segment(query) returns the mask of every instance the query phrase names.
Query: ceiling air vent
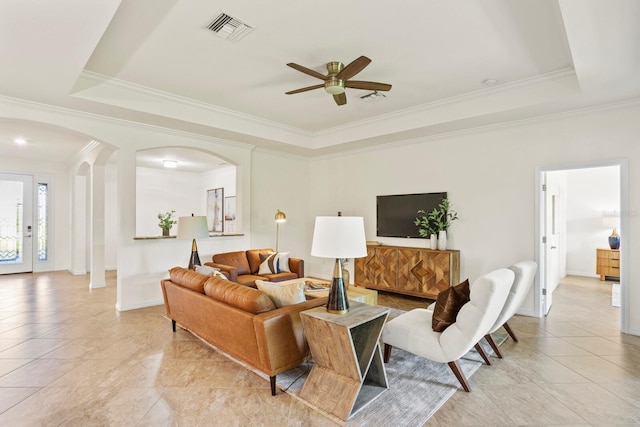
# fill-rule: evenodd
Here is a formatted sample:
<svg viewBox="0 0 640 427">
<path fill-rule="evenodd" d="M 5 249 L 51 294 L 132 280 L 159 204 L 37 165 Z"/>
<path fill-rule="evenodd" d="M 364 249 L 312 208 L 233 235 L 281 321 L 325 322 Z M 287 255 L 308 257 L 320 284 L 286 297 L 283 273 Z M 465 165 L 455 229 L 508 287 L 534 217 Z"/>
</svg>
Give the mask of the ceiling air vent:
<svg viewBox="0 0 640 427">
<path fill-rule="evenodd" d="M 224 13 L 222 13 L 214 19 L 212 21 L 207 27 L 207 28 L 215 33 L 219 36 L 227 40 L 238 41 L 251 31 L 254 29 L 247 24 L 239 20 Z"/>
</svg>

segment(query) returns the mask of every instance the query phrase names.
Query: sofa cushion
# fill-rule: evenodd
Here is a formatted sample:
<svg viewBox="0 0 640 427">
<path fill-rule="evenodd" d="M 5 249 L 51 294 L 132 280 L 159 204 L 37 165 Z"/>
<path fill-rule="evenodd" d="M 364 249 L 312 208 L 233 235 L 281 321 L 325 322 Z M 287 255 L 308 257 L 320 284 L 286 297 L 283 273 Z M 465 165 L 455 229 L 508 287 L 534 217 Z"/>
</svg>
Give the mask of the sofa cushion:
<svg viewBox="0 0 640 427">
<path fill-rule="evenodd" d="M 213 255 L 212 260 L 214 263 L 227 265 L 235 267 L 238 275 L 244 274 L 248 274 L 251 272 L 249 263 L 247 259 L 247 255 L 245 251 L 237 251 L 235 252 L 230 252 Z"/>
<path fill-rule="evenodd" d="M 242 274 L 257 274 L 261 262 L 260 259 L 260 254 L 267 255 L 275 251 L 270 248 L 266 248 L 262 249 L 250 249 L 246 251 L 246 258 L 248 262 L 249 268 L 250 270 L 247 272 Z M 238 274 L 241 274 L 239 271 Z"/>
<path fill-rule="evenodd" d="M 169 270 L 170 276 L 170 280 L 176 284 L 200 293 L 204 293 L 204 284 L 210 277 L 183 267 L 175 267 Z"/>
<path fill-rule="evenodd" d="M 276 308 L 272 301 L 264 292 L 226 280 L 221 279 L 217 277 L 209 277 L 204 285 L 204 291 L 206 295 L 216 300 L 250 313 L 257 314 L 270 311 Z"/>
<path fill-rule="evenodd" d="M 278 308 L 303 302 L 306 300 L 304 292 L 305 285 L 305 281 L 301 279 L 293 280 L 274 283 L 268 281 L 256 280 L 257 288 L 262 291 L 270 297 L 274 304 Z"/>
<path fill-rule="evenodd" d="M 470 301 L 470 295 L 469 282 L 468 279 L 459 284 L 441 291 L 438 295 L 436 301 L 433 311 L 432 322 L 432 329 L 436 332 L 442 332 L 449 326 L 454 323 L 459 312 L 463 305 Z"/>
</svg>

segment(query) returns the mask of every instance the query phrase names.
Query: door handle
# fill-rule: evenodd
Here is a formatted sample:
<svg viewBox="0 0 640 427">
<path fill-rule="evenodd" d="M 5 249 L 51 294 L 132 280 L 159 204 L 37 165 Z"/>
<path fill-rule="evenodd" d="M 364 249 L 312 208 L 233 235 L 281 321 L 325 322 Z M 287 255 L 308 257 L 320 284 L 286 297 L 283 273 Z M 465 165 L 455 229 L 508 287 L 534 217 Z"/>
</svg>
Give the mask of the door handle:
<svg viewBox="0 0 640 427">
<path fill-rule="evenodd" d="M 32 237 L 32 235 L 26 235 L 23 237 Z"/>
<path fill-rule="evenodd" d="M 555 246 L 551 246 L 550 249 L 557 249 L 557 247 Z"/>
</svg>

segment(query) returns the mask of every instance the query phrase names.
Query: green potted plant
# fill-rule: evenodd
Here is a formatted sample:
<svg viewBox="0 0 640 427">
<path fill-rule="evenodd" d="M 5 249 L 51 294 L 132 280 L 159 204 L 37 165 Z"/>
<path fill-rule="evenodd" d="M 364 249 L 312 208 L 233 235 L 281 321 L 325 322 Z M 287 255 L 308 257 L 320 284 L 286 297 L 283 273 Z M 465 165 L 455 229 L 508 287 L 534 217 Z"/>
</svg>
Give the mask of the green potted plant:
<svg viewBox="0 0 640 427">
<path fill-rule="evenodd" d="M 173 219 L 173 215 L 175 214 L 175 210 L 164 213 L 159 213 L 157 216 L 159 220 L 158 226 L 162 229 L 162 236 L 169 236 L 170 230 L 177 222 L 177 221 Z"/>
<path fill-rule="evenodd" d="M 436 233 L 438 234 L 437 243 L 437 248 L 441 250 L 446 249 L 446 232 L 453 222 L 458 219 L 457 211 L 453 210 L 448 199 L 443 199 L 439 206 L 428 212 L 421 210 L 417 212 L 419 216 L 414 220 L 414 224 L 418 227 L 419 234 L 424 237 L 430 237 L 431 241 L 431 248 L 436 250 Z"/>
</svg>

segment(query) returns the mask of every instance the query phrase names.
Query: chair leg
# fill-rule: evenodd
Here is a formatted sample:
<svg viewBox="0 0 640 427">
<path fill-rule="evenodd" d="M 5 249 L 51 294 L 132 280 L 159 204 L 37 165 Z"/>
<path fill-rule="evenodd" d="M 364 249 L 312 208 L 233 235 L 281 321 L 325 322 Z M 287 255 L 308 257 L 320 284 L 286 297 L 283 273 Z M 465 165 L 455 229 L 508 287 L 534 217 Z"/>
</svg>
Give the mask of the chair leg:
<svg viewBox="0 0 640 427">
<path fill-rule="evenodd" d="M 491 362 L 487 354 L 479 341 L 478 343 L 476 343 L 474 347 L 481 356 L 487 365 L 491 365 Z"/>
<path fill-rule="evenodd" d="M 391 345 L 385 344 L 384 349 L 384 353 L 383 357 L 384 363 L 388 363 L 390 359 L 392 347 Z"/>
<path fill-rule="evenodd" d="M 471 389 L 467 380 L 464 374 L 461 370 L 459 366 L 456 361 L 451 361 L 453 362 L 448 362 L 448 364 L 451 369 L 458 380 L 462 386 L 465 392 L 469 392 L 472 390 Z"/>
<path fill-rule="evenodd" d="M 485 338 L 493 350 L 495 354 L 498 358 L 503 358 L 503 357 L 495 341 L 490 334 L 486 334 L 488 335 L 485 335 Z"/>
<path fill-rule="evenodd" d="M 176 331 L 176 321 L 172 319 L 172 329 L 175 334 Z"/>
<path fill-rule="evenodd" d="M 515 334 L 506 321 L 503 325 L 503 326 L 507 332 L 511 337 L 514 341 L 514 342 L 518 342 L 518 340 Z"/>
<path fill-rule="evenodd" d="M 275 375 L 270 377 L 271 395 L 274 396 L 276 395 L 276 377 Z"/>
</svg>

